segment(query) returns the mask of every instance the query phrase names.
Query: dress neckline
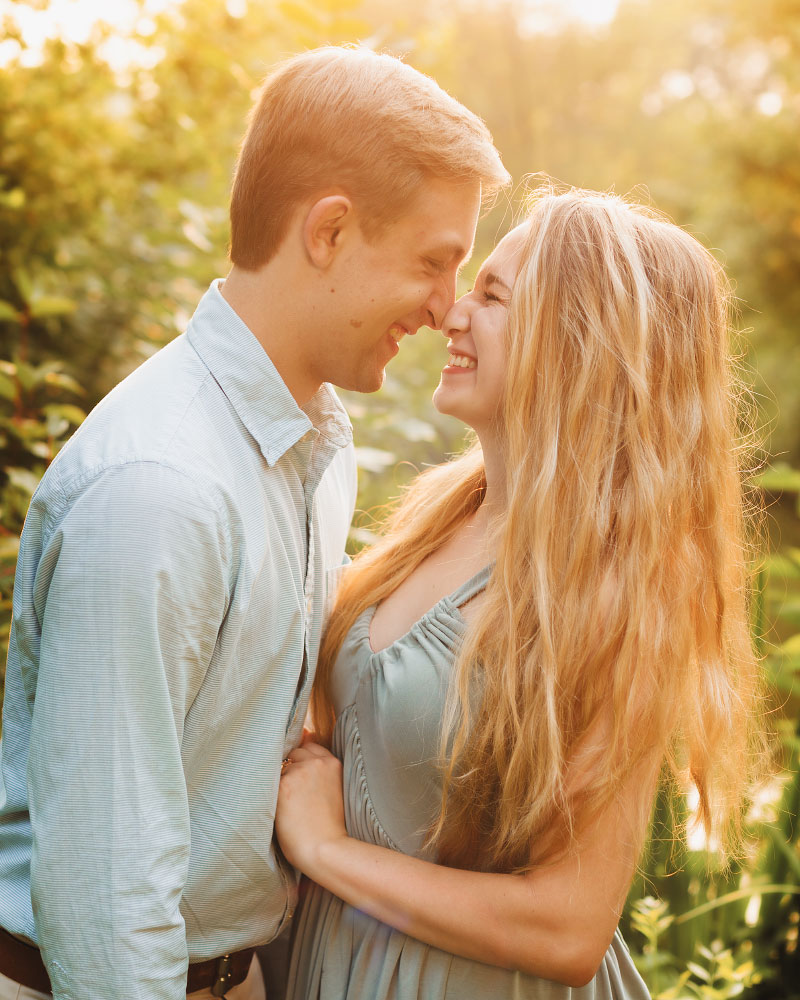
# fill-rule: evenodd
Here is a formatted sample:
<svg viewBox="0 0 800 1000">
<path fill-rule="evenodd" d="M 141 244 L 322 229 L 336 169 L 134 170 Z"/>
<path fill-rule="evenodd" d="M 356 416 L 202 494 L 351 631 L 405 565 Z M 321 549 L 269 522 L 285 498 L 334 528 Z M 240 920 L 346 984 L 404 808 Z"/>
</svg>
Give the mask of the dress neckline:
<svg viewBox="0 0 800 1000">
<path fill-rule="evenodd" d="M 459 609 L 478 593 L 485 588 L 494 566 L 493 562 L 484 567 L 449 594 L 442 597 L 403 633 L 390 643 L 377 650 L 373 648 L 370 634 L 372 620 L 379 605 L 375 604 L 364 610 L 366 642 L 370 656 L 380 656 L 406 639 L 419 627 L 444 611 L 463 625 L 464 619 Z"/>
</svg>

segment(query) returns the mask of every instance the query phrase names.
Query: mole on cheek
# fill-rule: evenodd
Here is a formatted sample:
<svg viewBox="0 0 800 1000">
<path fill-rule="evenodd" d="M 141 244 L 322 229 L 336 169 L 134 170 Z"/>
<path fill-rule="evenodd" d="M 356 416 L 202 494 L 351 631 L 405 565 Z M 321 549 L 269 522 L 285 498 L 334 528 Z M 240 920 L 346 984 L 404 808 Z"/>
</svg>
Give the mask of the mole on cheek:
<svg viewBox="0 0 800 1000">
<path fill-rule="evenodd" d="M 330 293 L 335 293 L 335 288 L 331 288 L 330 291 Z"/>
<path fill-rule="evenodd" d="M 352 319 L 350 321 L 351 326 L 358 328 L 362 326 L 363 325 L 363 321 Z"/>
</svg>

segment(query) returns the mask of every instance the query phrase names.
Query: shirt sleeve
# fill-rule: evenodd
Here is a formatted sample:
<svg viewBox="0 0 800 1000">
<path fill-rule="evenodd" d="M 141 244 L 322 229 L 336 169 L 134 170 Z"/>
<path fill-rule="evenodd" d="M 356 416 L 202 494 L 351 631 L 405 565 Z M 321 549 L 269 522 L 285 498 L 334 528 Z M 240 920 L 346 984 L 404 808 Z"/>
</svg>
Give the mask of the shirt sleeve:
<svg viewBox="0 0 800 1000">
<path fill-rule="evenodd" d="M 47 542 L 35 579 L 34 598 L 41 626 L 40 664 L 34 705 L 28 775 L 33 843 L 31 892 L 39 942 L 57 1000 L 128 1000 L 184 1000 L 188 960 L 184 923 L 179 908 L 189 866 L 190 820 L 181 749 L 184 720 L 209 666 L 229 600 L 228 542 L 222 517 L 190 477 L 160 464 L 140 462 L 108 470 L 81 493 Z"/>
</svg>

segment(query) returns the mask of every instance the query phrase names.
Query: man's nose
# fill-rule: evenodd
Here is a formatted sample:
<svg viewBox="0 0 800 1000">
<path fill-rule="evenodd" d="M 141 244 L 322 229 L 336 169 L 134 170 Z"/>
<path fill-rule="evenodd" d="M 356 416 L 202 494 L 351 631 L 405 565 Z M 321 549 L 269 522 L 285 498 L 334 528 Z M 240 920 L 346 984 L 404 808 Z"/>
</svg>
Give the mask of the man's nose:
<svg viewBox="0 0 800 1000">
<path fill-rule="evenodd" d="M 457 276 L 455 271 L 449 271 L 442 275 L 426 304 L 429 317 L 431 321 L 428 325 L 435 330 L 442 330 L 445 317 L 453 307 L 456 299 L 456 282 Z"/>
</svg>

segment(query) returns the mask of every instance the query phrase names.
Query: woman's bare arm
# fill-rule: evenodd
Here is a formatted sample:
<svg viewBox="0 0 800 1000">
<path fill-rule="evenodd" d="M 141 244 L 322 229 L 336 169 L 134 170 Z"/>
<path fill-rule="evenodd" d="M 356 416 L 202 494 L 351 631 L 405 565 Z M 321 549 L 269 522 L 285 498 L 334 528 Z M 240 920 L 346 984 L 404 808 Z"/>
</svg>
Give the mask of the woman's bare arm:
<svg viewBox="0 0 800 1000">
<path fill-rule="evenodd" d="M 281 784 L 275 828 L 286 857 L 309 877 L 354 907 L 428 944 L 474 960 L 521 971 L 578 988 L 593 978 L 614 935 L 633 874 L 654 790 L 657 768 L 655 760 L 641 766 L 630 778 L 621 795 L 578 836 L 576 844 L 557 862 L 539 867 L 522 876 L 472 872 L 444 867 L 347 836 L 344 821 L 341 763 L 327 751 L 311 742 L 295 750 Z"/>
</svg>

